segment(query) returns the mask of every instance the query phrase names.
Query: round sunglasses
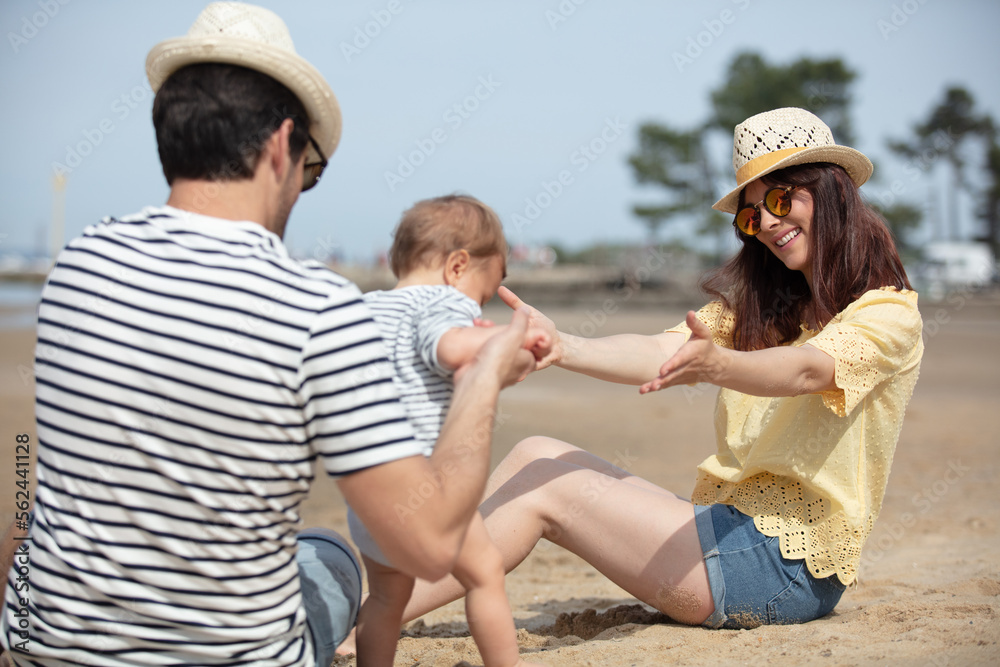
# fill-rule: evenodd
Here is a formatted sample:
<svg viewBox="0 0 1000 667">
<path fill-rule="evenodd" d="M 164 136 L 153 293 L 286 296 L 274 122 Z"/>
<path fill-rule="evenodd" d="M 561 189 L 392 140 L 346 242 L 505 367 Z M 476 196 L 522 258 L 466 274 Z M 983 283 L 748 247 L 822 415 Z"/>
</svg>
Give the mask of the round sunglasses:
<svg viewBox="0 0 1000 667">
<path fill-rule="evenodd" d="M 760 204 L 764 205 L 770 213 L 776 217 L 784 217 L 788 215 L 791 209 L 791 197 L 789 193 L 798 186 L 786 186 L 782 187 L 774 187 L 767 191 L 764 198 L 756 204 L 749 204 L 740 209 L 736 215 L 733 223 L 744 235 L 755 236 L 761 231 L 761 219 Z"/>
</svg>

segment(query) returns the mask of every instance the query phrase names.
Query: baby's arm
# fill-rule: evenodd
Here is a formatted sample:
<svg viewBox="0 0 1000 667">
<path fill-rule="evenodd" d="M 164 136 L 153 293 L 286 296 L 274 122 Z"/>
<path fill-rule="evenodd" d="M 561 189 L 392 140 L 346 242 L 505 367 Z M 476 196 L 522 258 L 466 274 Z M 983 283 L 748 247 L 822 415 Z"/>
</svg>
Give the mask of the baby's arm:
<svg viewBox="0 0 1000 667">
<path fill-rule="evenodd" d="M 477 326 L 453 328 L 444 333 L 438 341 L 437 350 L 438 361 L 443 367 L 454 370 L 472 361 L 481 348 L 488 340 L 506 330 L 508 325 L 499 325 L 495 326 Z M 532 352 L 537 360 L 542 358 L 550 351 L 551 339 L 547 333 L 537 328 L 528 328 L 521 347 Z"/>
</svg>

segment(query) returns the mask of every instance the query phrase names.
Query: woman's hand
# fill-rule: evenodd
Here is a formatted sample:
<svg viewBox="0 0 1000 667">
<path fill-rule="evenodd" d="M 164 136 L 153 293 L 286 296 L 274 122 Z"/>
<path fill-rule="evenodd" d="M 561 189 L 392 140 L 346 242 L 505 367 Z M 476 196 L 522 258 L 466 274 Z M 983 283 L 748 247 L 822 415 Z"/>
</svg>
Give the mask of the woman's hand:
<svg viewBox="0 0 1000 667">
<path fill-rule="evenodd" d="M 702 382 L 717 384 L 723 381 L 723 376 L 731 361 L 728 350 L 713 344 L 711 330 L 697 318 L 694 311 L 689 311 L 685 321 L 692 333 L 687 342 L 661 366 L 658 377 L 640 386 L 640 395 L 672 386 Z"/>
<path fill-rule="evenodd" d="M 498 291 L 500 298 L 513 310 L 527 309 L 528 315 L 528 328 L 535 330 L 539 330 L 548 336 L 547 349 L 542 356 L 536 358 L 536 370 L 540 370 L 560 361 L 563 355 L 563 349 L 560 335 L 552 321 L 538 310 L 524 303 L 519 297 L 506 287 L 501 286 Z M 532 345 L 537 350 L 546 346 L 542 345 Z"/>
</svg>

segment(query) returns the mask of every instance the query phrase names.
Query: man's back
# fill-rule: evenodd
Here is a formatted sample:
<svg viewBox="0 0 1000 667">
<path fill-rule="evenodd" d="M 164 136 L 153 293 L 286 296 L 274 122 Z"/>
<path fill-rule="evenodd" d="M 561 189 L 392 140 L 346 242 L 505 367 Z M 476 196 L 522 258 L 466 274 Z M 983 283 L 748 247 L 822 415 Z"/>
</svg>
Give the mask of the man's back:
<svg viewBox="0 0 1000 667">
<path fill-rule="evenodd" d="M 32 654 L 74 660 L 74 647 L 119 653 L 123 663 L 149 664 L 171 656 L 205 664 L 238 656 L 295 665 L 308 651 L 294 552 L 299 506 L 313 478 L 317 454 L 332 474 L 345 474 L 418 451 L 393 391 L 378 332 L 353 285 L 320 266 L 305 266 L 289 258 L 279 239 L 256 224 L 218 220 L 165 207 L 92 228 L 63 252 L 42 295 L 36 356 L 39 465 L 32 540 Z"/>
<path fill-rule="evenodd" d="M 280 241 L 299 195 L 316 185 L 340 138 L 341 115 L 336 98 L 321 73 L 297 54 L 282 18 L 267 9 L 237 2 L 211 2 L 184 36 L 164 40 L 151 49 L 145 65 L 154 97 L 152 117 L 163 174 L 170 188 L 167 206 L 89 229 L 61 254 L 41 298 L 36 359 L 37 489 L 29 532 L 18 518 L 0 540 L 0 564 L 8 575 L 0 641 L 15 664 L 198 664 L 327 665 L 355 622 L 361 589 L 357 560 L 341 537 L 326 529 L 299 530 L 298 506 L 311 482 L 318 456 L 352 506 L 373 525 L 380 544 L 414 576 L 439 579 L 454 562 L 486 482 L 490 448 L 464 451 L 465 434 L 490 426 L 499 390 L 535 364 L 520 348 L 528 315 L 515 315 L 517 326 L 465 366 L 453 399 L 455 409 L 431 458 L 424 458 L 397 395 L 379 333 L 356 287 L 315 263 L 306 265 L 289 258 Z M 442 478 L 441 492 L 425 500 L 425 511 L 400 524 L 391 510 L 427 477 Z"/>
</svg>

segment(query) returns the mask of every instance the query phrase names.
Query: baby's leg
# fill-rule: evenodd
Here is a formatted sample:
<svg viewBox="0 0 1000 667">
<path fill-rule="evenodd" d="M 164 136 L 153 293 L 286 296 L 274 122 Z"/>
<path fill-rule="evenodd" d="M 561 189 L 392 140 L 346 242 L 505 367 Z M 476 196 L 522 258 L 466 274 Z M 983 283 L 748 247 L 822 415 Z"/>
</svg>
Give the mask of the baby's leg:
<svg viewBox="0 0 1000 667">
<path fill-rule="evenodd" d="M 359 612 L 356 638 L 358 667 L 392 667 L 400 631 L 403 611 L 409 599 L 415 579 L 403 573 L 383 565 L 363 556 L 367 574 L 369 593 Z"/>
<path fill-rule="evenodd" d="M 511 611 L 504 587 L 504 566 L 501 554 L 489 537 L 481 516 L 477 511 L 470 524 L 460 554 L 452 573 L 466 589 L 466 615 L 472 636 L 478 647 L 485 667 L 507 667 L 524 664 L 519 657 L 514 624 Z"/>
</svg>

